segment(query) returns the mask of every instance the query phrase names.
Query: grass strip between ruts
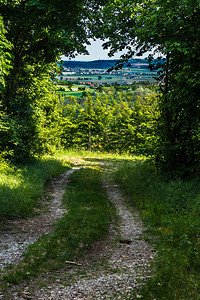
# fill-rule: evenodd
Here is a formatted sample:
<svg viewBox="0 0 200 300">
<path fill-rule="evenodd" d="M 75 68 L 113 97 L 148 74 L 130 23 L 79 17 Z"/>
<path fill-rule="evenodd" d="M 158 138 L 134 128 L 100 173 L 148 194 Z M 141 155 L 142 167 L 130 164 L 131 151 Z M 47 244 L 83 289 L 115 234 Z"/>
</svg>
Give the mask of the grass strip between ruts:
<svg viewBox="0 0 200 300">
<path fill-rule="evenodd" d="M 101 171 L 98 169 L 87 168 L 75 172 L 71 175 L 71 179 L 63 199 L 63 205 L 68 211 L 55 225 L 54 233 L 42 237 L 32 245 L 30 245 L 27 253 L 25 254 L 24 261 L 17 266 L 8 271 L 4 275 L 2 279 L 4 282 L 17 283 L 24 279 L 30 278 L 45 270 L 50 270 L 56 268 L 63 267 L 66 260 L 73 260 L 82 255 L 86 249 L 90 247 L 93 242 L 103 237 L 107 234 L 110 222 L 114 213 L 114 211 L 110 203 L 107 199 L 106 194 L 101 184 Z"/>
</svg>

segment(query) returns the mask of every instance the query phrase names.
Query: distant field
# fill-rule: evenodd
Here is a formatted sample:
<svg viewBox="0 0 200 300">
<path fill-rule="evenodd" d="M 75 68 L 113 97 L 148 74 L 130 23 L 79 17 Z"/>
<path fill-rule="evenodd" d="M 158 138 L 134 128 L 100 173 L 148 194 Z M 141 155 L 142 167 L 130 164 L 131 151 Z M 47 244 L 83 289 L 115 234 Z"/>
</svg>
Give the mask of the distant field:
<svg viewBox="0 0 200 300">
<path fill-rule="evenodd" d="M 103 74 L 70 74 L 70 72 L 63 72 L 63 75 L 58 78 L 59 79 L 66 82 L 66 87 L 63 81 L 61 86 L 58 83 L 58 92 L 66 96 L 70 96 L 81 97 L 84 92 L 88 92 L 93 93 L 94 89 L 89 87 L 83 84 L 78 84 L 72 85 L 70 89 L 67 83 L 75 81 L 82 83 L 82 82 L 90 84 L 94 84 L 95 86 L 109 84 L 113 84 L 117 83 L 122 84 L 126 84 L 136 82 L 148 81 L 153 83 L 156 80 L 152 77 L 156 77 L 156 72 L 151 72 L 150 70 L 146 69 L 131 68 L 127 68 L 120 73 L 122 74 L 107 74 L 109 73 Z M 83 87 L 85 90 L 78 90 L 79 87 Z M 65 91 L 59 90 L 60 88 L 65 89 Z M 92 72 L 94 69 L 86 70 Z M 94 70 L 99 72 L 103 70 L 101 70 Z M 122 75 L 126 72 L 126 76 Z"/>
<path fill-rule="evenodd" d="M 83 92 L 81 91 L 66 91 L 68 92 L 62 91 L 60 91 L 58 92 L 67 96 L 70 96 L 81 97 Z"/>
<path fill-rule="evenodd" d="M 131 68 L 125 68 L 121 73 L 117 74 L 72 74 L 69 72 L 63 72 L 63 75 L 58 77 L 58 79 L 62 80 L 71 81 L 88 82 L 93 83 L 103 83 L 101 84 L 109 83 L 111 84 L 116 82 L 119 83 L 131 83 L 135 81 L 150 81 L 152 82 L 156 80 L 152 77 L 156 77 L 156 72 L 153 72 L 147 69 Z M 94 71 L 100 72 L 104 71 L 101 69 L 97 69 Z M 89 73 L 93 71 L 93 69 L 87 69 Z M 80 70 L 80 72 L 85 71 L 87 71 L 85 70 Z"/>
<path fill-rule="evenodd" d="M 92 93 L 94 92 L 94 89 L 90 88 L 84 88 L 86 89 L 82 91 L 78 90 L 73 91 L 69 90 L 67 86 L 62 86 L 60 87 L 65 88 L 65 91 L 58 91 L 59 93 L 64 95 L 67 96 L 81 97 L 83 93 L 83 92 Z M 77 88 L 81 85 L 76 85 L 78 86 L 74 86 L 73 88 Z M 85 86 L 80 86 L 83 87 Z"/>
</svg>

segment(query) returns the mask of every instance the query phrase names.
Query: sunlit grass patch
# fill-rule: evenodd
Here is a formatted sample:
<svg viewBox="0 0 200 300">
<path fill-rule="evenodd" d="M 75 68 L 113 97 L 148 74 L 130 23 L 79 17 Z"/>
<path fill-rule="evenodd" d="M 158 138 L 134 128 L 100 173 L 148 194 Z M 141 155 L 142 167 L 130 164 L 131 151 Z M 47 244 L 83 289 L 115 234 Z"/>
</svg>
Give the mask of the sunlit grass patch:
<svg viewBox="0 0 200 300">
<path fill-rule="evenodd" d="M 57 176 L 65 169 L 67 165 L 70 166 L 70 163 L 66 163 L 62 158 L 56 157 L 49 157 L 45 156 L 39 161 L 34 162 L 25 166 L 23 165 L 13 165 L 2 161 L 0 167 L 0 221 L 4 218 L 27 217 L 33 214 L 33 207 L 37 206 L 38 201 L 43 191 L 44 185 L 47 180 L 51 177 Z"/>
<path fill-rule="evenodd" d="M 103 166 L 103 164 L 105 168 L 108 163 L 110 167 L 112 164 L 113 166 L 114 167 L 122 163 L 131 161 L 136 162 L 140 161 L 143 162 L 147 160 L 147 157 L 146 157 L 142 155 L 137 156 L 135 155 L 131 155 L 127 153 L 119 154 L 121 153 L 111 153 L 105 152 L 89 151 L 72 149 L 68 149 L 60 152 L 59 155 L 67 157 L 67 158 L 70 162 L 70 159 L 74 164 L 91 165 L 96 165 L 101 164 L 99 165 Z M 77 163 L 76 161 L 77 158 Z"/>
</svg>

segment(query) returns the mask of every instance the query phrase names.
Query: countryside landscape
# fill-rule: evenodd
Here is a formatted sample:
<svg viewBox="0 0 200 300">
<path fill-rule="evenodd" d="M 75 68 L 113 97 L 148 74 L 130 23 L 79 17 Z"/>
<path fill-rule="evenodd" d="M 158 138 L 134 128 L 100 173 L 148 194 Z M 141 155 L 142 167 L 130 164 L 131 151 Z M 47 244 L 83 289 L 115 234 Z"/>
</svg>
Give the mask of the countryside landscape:
<svg viewBox="0 0 200 300">
<path fill-rule="evenodd" d="M 125 64 L 125 66 L 120 70 L 115 70 L 109 71 L 109 67 L 110 68 L 114 67 L 118 60 L 101 61 L 83 62 L 63 61 L 64 70 L 62 76 L 58 79 L 69 81 L 87 82 L 93 84 L 97 86 L 105 84 L 130 84 L 134 82 L 145 81 L 155 82 L 155 78 L 152 78 L 157 76 L 157 72 L 150 71 L 148 65 L 149 67 L 147 60 L 135 59 Z"/>
<path fill-rule="evenodd" d="M 78 97 L 82 96 L 84 91 L 88 91 L 93 92 L 97 87 L 122 86 L 130 87 L 135 84 L 140 82 L 141 85 L 148 84 L 156 84 L 157 72 L 150 70 L 146 59 L 134 59 L 124 65 L 121 70 L 108 70 L 114 67 L 118 60 L 103 60 L 84 62 L 80 61 L 65 61 L 62 63 L 63 71 L 61 75 L 57 76 L 58 84 L 58 91 L 66 96 L 73 96 Z"/>
<path fill-rule="evenodd" d="M 118 299 L 173 300 L 200 299 L 200 196 L 200 137 L 199 133 L 200 111 L 199 47 L 200 43 L 199 24 L 200 6 L 199 1 L 167 1 L 161 0 L 136 2 L 132 0 L 88 1 L 48 0 L 0 0 L 0 299 L 10 300 L 35 299 Z M 100 39 L 110 58 L 81 61 L 75 59 L 80 55 L 89 55 L 87 46 L 93 40 Z M 113 57 L 123 52 L 118 60 Z"/>
</svg>

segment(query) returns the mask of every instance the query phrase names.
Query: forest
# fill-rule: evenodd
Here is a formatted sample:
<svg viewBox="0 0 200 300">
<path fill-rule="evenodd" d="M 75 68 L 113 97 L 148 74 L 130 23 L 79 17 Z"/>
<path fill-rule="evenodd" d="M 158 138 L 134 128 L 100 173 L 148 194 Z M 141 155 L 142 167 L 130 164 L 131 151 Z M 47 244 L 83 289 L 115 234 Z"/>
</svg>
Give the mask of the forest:
<svg viewBox="0 0 200 300">
<path fill-rule="evenodd" d="M 74 97 L 60 97 L 60 102 L 63 103 L 63 109 L 65 120 L 62 127 L 63 131 L 61 139 L 62 143 L 65 148 L 82 149 L 92 151 L 119 153 L 140 154 L 149 156 L 153 155 L 156 146 L 155 129 L 157 120 L 159 115 L 157 95 L 155 86 L 145 87 L 135 85 L 132 91 L 128 86 L 123 88 L 115 87 L 102 87 L 92 94 L 88 93 L 84 93 L 82 97 L 77 99 Z"/>
<path fill-rule="evenodd" d="M 95 163 L 103 162 L 112 167 L 112 178 L 130 198 L 129 202 L 140 211 L 141 217 L 150 234 L 147 238 L 154 244 L 158 253 L 152 277 L 140 292 L 139 298 L 150 299 L 199 299 L 200 289 L 199 257 L 200 253 L 199 240 L 200 185 L 199 181 L 200 161 L 200 32 L 199 28 L 200 4 L 198 0 L 154 0 L 108 0 L 89 1 L 49 0 L 0 0 L 0 223 L 3 229 L 7 221 L 32 217 L 39 208 L 39 201 L 47 183 L 63 171 L 72 168 L 74 157 Z M 91 93 L 84 91 L 80 97 L 67 96 L 59 92 L 57 88 L 58 82 L 57 77 L 62 75 L 61 55 L 72 58 L 79 54 L 88 54 L 86 47 L 91 38 L 104 40 L 103 49 L 109 49 L 109 57 L 122 50 L 126 51 L 110 69 L 120 69 L 134 58 L 139 58 L 148 52 L 149 68 L 157 73 L 156 83 L 140 83 L 131 85 L 99 86 Z M 40 273 L 42 267 L 47 267 L 47 262 L 53 262 L 52 268 L 60 267 L 59 261 L 72 260 L 108 231 L 108 225 L 115 213 L 109 205 L 104 203 L 105 193 L 100 190 L 99 208 L 97 199 L 93 220 L 86 214 L 81 221 L 88 230 L 79 237 L 72 236 L 68 244 L 64 237 L 78 227 L 78 216 L 62 218 L 56 227 L 55 234 L 48 241 L 44 238 L 29 251 L 26 267 L 22 265 L 0 276 L 0 288 L 5 289 L 6 283 L 16 283 Z M 73 175 L 69 192 L 75 203 L 70 202 L 65 194 L 65 205 L 69 205 L 74 213 L 80 209 L 80 217 L 85 203 L 77 203 L 82 189 L 75 191 L 79 184 L 96 198 L 98 193 L 92 191 L 83 178 L 88 176 L 96 189 L 101 185 L 99 179 L 106 168 L 100 165 L 101 170 L 81 170 L 82 179 Z M 72 251 L 68 258 L 64 253 L 64 247 Z M 88 223 L 95 225 L 95 218 L 98 225 L 89 231 Z M 57 244 L 55 249 L 47 247 Z M 84 244 L 83 249 L 79 249 L 80 244 Z M 102 210 L 107 212 L 103 218 Z M 67 225 L 73 223 L 70 230 Z M 46 253 L 41 258 L 39 253 Z M 131 299 L 138 298 L 132 294 Z"/>
<path fill-rule="evenodd" d="M 159 105 L 160 116 L 158 122 L 156 137 L 160 144 L 155 150 L 154 155 L 159 163 L 160 169 L 182 176 L 186 176 L 197 171 L 199 163 L 199 84 L 199 48 L 198 13 L 199 5 L 198 1 L 193 1 L 191 6 L 186 0 L 182 5 L 178 3 L 165 4 L 159 1 L 155 3 L 147 2 L 138 5 L 134 1 L 132 7 L 125 2 L 119 1 L 105 5 L 101 3 L 81 3 L 77 1 L 71 4 L 66 1 L 52 1 L 48 3 L 44 1 L 13 1 L 0 2 L 1 22 L 1 138 L 0 144 L 1 150 L 1 156 L 17 161 L 40 155 L 44 150 L 46 138 L 49 143 L 53 142 L 53 148 L 59 147 L 60 125 L 61 119 L 55 116 L 60 109 L 54 91 L 54 76 L 60 72 L 57 60 L 61 54 L 72 57 L 77 53 L 87 53 L 85 46 L 90 36 L 105 39 L 104 48 L 110 47 L 110 55 L 121 49 L 126 49 L 126 53 L 113 67 L 120 68 L 122 64 L 135 55 L 140 55 L 152 49 L 154 53 L 148 57 L 151 69 L 156 69 L 159 75 L 158 82 L 160 88 Z M 154 32 L 148 29 L 154 27 Z M 56 125 L 52 124 L 56 119 Z"/>
</svg>

